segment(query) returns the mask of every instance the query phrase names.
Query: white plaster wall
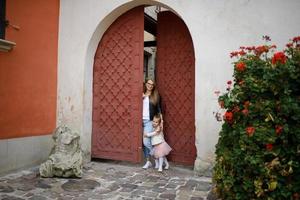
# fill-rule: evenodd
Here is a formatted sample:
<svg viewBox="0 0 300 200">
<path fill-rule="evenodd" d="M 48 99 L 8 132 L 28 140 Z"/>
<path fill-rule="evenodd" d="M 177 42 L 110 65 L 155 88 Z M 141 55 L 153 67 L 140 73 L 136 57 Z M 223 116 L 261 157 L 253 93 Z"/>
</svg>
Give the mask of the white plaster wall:
<svg viewBox="0 0 300 200">
<path fill-rule="evenodd" d="M 218 109 L 214 90 L 225 90 L 227 80 L 231 79 L 232 67 L 229 53 L 242 46 L 262 44 L 261 35 L 269 35 L 281 50 L 289 39 L 300 34 L 299 22 L 300 18 L 300 0 L 258 0 L 162 0 L 158 1 L 146 0 L 129 1 L 125 0 L 71 0 L 61 0 L 60 11 L 58 75 L 58 124 L 65 123 L 81 134 L 83 148 L 88 158 L 91 146 L 92 83 L 92 68 L 95 51 L 103 33 L 116 18 L 133 7 L 143 4 L 161 4 L 173 9 L 185 22 L 191 34 L 194 43 L 196 63 L 196 135 L 197 157 L 194 168 L 201 173 L 206 171 L 213 163 L 215 146 L 217 142 L 220 125 L 214 118 L 212 113 Z"/>
<path fill-rule="evenodd" d="M 10 139 L 6 139 L 0 140 L 0 175 L 11 171 L 23 168 L 34 166 L 39 164 L 47 159 L 51 150 L 52 146 L 53 146 L 52 135 L 48 135 L 44 136 L 38 136 L 19 138 Z"/>
</svg>

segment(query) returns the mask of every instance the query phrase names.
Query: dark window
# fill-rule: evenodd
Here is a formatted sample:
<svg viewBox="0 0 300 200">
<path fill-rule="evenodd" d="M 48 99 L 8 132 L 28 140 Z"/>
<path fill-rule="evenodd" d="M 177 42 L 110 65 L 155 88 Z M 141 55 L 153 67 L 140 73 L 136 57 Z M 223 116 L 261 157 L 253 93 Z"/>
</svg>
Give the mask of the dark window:
<svg viewBox="0 0 300 200">
<path fill-rule="evenodd" d="M 147 52 L 144 51 L 144 81 L 147 77 L 148 79 L 148 66 L 149 54 L 148 56 Z"/>
<path fill-rule="evenodd" d="M 6 23 L 5 12 L 6 4 L 6 0 L 0 0 L 0 39 L 4 39 L 5 37 L 5 31 Z"/>
</svg>

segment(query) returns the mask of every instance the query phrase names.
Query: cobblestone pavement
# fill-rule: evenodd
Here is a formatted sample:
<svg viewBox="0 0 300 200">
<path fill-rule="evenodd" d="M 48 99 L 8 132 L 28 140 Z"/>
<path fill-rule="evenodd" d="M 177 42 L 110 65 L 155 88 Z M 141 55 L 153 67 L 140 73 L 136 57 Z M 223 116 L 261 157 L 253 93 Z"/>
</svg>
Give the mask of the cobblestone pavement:
<svg viewBox="0 0 300 200">
<path fill-rule="evenodd" d="M 200 177 L 195 175 L 192 169 L 175 166 L 171 164 L 170 169 L 160 173 L 155 169 L 142 170 L 141 165 L 130 164 L 122 162 L 102 161 L 100 162 L 92 162 L 85 165 L 83 178 L 79 179 L 51 178 L 41 178 L 38 172 L 38 168 L 33 168 L 13 173 L 0 177 L 0 199 L 5 200 L 47 200 L 51 199 L 62 200 L 77 200 L 120 199 L 142 199 L 146 200 L 157 199 L 203 200 L 208 199 L 215 199 L 210 191 L 211 187 L 211 178 L 205 177 Z"/>
</svg>

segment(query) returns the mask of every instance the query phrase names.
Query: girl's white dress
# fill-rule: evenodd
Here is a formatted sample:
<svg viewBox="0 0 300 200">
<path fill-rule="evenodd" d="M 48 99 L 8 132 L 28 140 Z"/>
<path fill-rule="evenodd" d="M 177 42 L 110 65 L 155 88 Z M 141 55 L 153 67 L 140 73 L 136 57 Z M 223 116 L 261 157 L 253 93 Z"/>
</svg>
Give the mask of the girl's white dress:
<svg viewBox="0 0 300 200">
<path fill-rule="evenodd" d="M 153 149 L 151 153 L 155 158 L 163 157 L 169 154 L 172 149 L 167 143 L 164 139 L 164 137 L 163 132 L 160 132 L 160 134 L 152 136 L 151 138 L 151 142 L 153 146 Z"/>
</svg>

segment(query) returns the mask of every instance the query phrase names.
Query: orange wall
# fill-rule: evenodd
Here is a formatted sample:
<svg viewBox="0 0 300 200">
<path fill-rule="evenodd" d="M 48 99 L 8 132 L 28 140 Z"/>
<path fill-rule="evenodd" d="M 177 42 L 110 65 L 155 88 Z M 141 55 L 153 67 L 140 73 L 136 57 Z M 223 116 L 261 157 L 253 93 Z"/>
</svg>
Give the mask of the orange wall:
<svg viewBox="0 0 300 200">
<path fill-rule="evenodd" d="M 57 62 L 58 34 L 59 0 L 6 0 L 6 18 L 11 24 L 19 26 L 21 30 L 15 30 L 11 27 L 7 27 L 5 39 L 16 43 L 16 46 L 10 53 L 0 52 L 0 139 L 50 134 L 54 129 L 56 125 L 57 77 Z"/>
</svg>

